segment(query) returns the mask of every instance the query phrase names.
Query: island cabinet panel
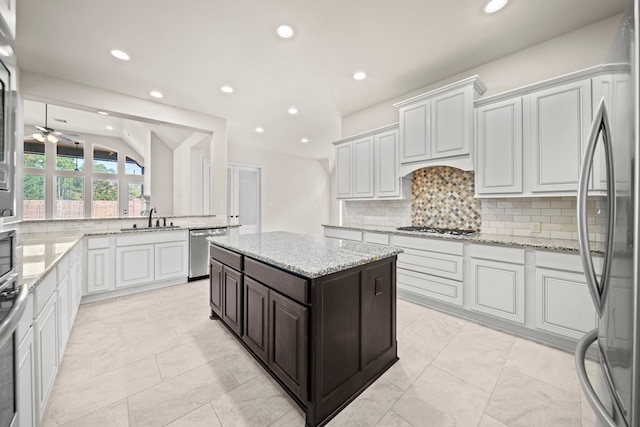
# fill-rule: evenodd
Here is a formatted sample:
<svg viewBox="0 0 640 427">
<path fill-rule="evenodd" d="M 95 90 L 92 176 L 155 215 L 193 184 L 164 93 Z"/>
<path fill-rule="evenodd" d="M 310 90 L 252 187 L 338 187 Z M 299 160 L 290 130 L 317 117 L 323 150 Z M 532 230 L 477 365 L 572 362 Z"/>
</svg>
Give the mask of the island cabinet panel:
<svg viewBox="0 0 640 427">
<path fill-rule="evenodd" d="M 248 347 L 265 363 L 268 363 L 268 335 L 269 313 L 269 288 L 248 277 L 244 277 L 244 323 L 245 327 L 244 331 L 243 340 Z"/>
<path fill-rule="evenodd" d="M 218 317 L 222 317 L 222 313 L 223 295 L 222 291 L 223 289 L 222 285 L 223 281 L 223 264 L 212 258 L 210 260 L 210 304 L 212 312 Z"/>
<path fill-rule="evenodd" d="M 223 294 L 222 319 L 237 335 L 242 336 L 242 308 L 243 304 L 242 293 L 242 284 L 243 278 L 241 273 L 231 268 L 223 266 L 223 282 L 222 280 Z"/>
<path fill-rule="evenodd" d="M 269 360 L 268 365 L 271 370 L 297 397 L 303 401 L 307 400 L 307 339 L 308 335 L 307 328 L 307 319 L 308 309 L 294 302 L 274 291 L 269 291 Z"/>
</svg>

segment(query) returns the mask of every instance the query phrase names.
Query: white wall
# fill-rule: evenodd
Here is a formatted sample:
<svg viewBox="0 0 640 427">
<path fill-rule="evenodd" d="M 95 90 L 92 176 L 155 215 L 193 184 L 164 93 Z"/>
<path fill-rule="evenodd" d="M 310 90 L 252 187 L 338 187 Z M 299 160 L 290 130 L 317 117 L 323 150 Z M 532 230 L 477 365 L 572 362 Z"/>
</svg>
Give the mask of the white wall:
<svg viewBox="0 0 640 427">
<path fill-rule="evenodd" d="M 326 224 L 330 222 L 331 180 L 330 174 L 322 161 L 292 156 L 229 144 L 228 149 L 228 162 L 257 166 L 261 167 L 262 231 L 289 231 L 316 235 L 323 234 L 321 224 Z"/>
<path fill-rule="evenodd" d="M 150 140 L 151 148 L 151 154 L 150 161 L 151 165 L 150 172 L 150 182 L 151 206 L 156 208 L 157 214 L 159 217 L 173 215 L 173 176 L 174 172 L 173 167 L 173 152 L 155 133 L 151 132 Z"/>
<path fill-rule="evenodd" d="M 473 75 L 478 75 L 487 86 L 484 96 L 499 93 L 603 63 L 623 15 L 617 15 L 574 31 L 477 67 L 409 93 L 403 94 L 362 111 L 342 118 L 342 138 L 398 122 L 399 118 L 397 110 L 392 104 Z"/>
</svg>

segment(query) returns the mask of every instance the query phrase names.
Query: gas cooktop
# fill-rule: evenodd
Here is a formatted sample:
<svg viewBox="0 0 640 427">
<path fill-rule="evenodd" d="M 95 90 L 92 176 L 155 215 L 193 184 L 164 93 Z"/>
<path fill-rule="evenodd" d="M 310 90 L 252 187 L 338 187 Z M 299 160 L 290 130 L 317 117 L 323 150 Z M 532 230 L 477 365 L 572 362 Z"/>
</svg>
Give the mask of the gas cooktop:
<svg viewBox="0 0 640 427">
<path fill-rule="evenodd" d="M 467 235 L 472 234 L 477 232 L 473 230 L 446 229 L 430 227 L 422 226 L 406 226 L 402 227 L 398 227 L 397 230 L 431 233 L 450 235 Z"/>
</svg>

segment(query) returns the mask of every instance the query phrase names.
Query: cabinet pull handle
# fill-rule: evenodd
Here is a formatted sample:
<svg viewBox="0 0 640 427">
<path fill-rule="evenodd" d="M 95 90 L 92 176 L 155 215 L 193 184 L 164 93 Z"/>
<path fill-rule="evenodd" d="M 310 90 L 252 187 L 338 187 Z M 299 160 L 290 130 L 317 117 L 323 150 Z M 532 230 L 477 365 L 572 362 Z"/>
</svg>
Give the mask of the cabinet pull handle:
<svg viewBox="0 0 640 427">
<path fill-rule="evenodd" d="M 585 272 L 587 283 L 597 312 L 600 317 L 606 300 L 613 253 L 613 243 L 616 205 L 615 178 L 613 160 L 613 151 L 611 143 L 609 122 L 604 97 L 599 104 L 590 131 L 581 167 L 577 196 L 577 224 L 579 252 Z M 601 134 L 603 143 L 606 162 L 607 192 L 607 232 L 605 238 L 605 252 L 603 262 L 602 276 L 598 282 L 591 255 L 587 219 L 587 202 L 590 172 L 592 167 L 597 143 Z"/>
</svg>

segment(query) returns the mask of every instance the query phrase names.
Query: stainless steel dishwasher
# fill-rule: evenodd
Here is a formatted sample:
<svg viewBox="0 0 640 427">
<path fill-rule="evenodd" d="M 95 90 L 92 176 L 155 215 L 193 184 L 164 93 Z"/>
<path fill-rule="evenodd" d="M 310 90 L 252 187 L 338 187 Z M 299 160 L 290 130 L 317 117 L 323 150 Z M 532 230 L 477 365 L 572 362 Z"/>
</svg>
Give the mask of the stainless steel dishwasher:
<svg viewBox="0 0 640 427">
<path fill-rule="evenodd" d="M 209 276 L 209 243 L 206 239 L 209 237 L 227 235 L 227 227 L 222 228 L 198 229 L 190 229 L 189 250 L 189 271 L 188 280 L 190 281 L 205 278 Z"/>
</svg>

